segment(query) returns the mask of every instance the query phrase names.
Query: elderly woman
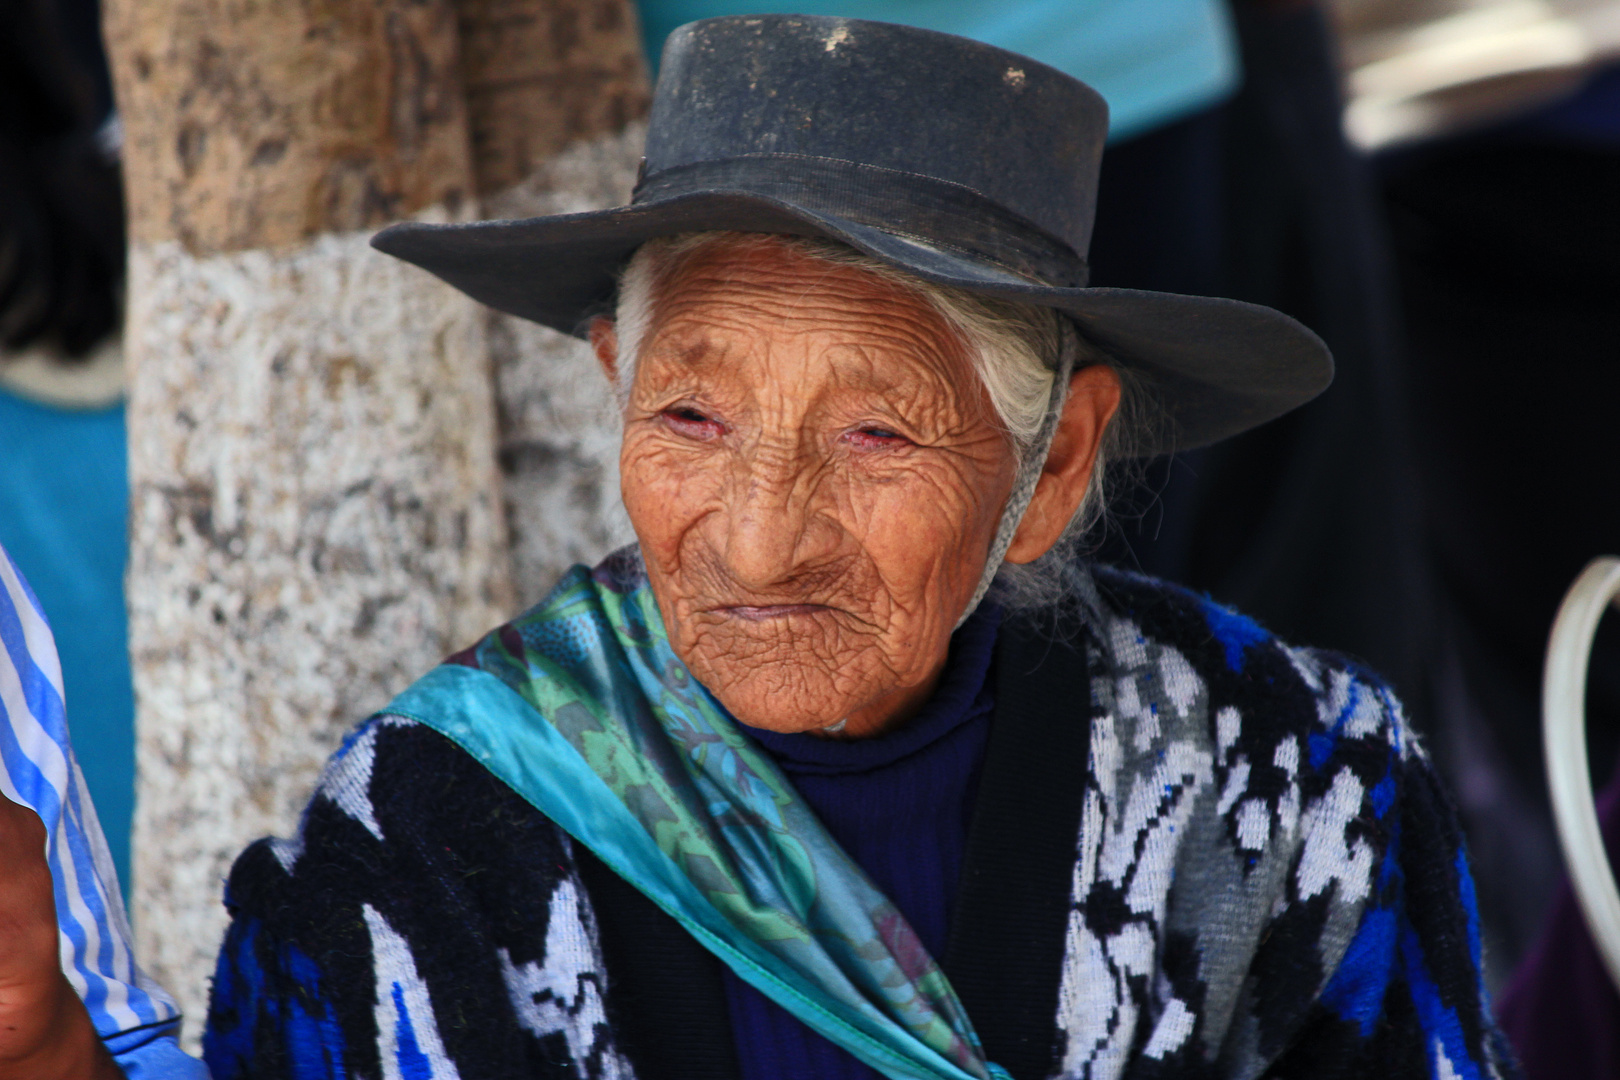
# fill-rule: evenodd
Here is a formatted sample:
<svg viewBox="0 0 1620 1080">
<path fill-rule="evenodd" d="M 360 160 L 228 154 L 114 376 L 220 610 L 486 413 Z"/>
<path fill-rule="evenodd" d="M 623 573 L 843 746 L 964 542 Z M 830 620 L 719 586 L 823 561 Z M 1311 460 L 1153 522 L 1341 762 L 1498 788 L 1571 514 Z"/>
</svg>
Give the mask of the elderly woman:
<svg viewBox="0 0 1620 1080">
<path fill-rule="evenodd" d="M 545 601 L 424 677 L 356 731 L 325 773 L 296 837 L 258 842 L 238 860 L 225 895 L 231 918 L 203 1045 L 214 1077 L 604 1078 L 1493 1077 L 1511 1073 L 1486 1005 L 1468 865 L 1428 763 L 1386 686 L 1348 660 L 1281 644 L 1248 619 L 1169 585 L 1082 563 L 1074 542 L 1098 512 L 1108 462 L 1212 441 L 1275 416 L 1320 392 L 1332 370 L 1319 341 L 1280 314 L 1231 302 L 1084 288 L 1086 243 L 1107 111 L 1094 92 L 1028 59 L 946 35 L 849 20 L 765 17 L 710 20 L 677 31 L 665 54 L 636 201 L 605 213 L 461 226 L 398 225 L 376 241 L 498 308 L 588 335 L 623 408 L 622 494 L 640 544 L 568 573 Z"/>
</svg>

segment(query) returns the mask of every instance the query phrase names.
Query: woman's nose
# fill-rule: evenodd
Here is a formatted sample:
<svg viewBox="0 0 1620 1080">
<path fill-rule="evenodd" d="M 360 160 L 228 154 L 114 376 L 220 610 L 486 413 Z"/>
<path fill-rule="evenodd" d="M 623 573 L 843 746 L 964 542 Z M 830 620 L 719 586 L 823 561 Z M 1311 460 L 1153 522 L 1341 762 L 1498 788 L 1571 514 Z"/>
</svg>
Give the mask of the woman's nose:
<svg viewBox="0 0 1620 1080">
<path fill-rule="evenodd" d="M 737 493 L 728 509 L 725 555 L 729 571 L 739 583 L 749 588 L 764 589 L 794 577 L 797 571 L 816 556 L 818 535 L 827 531 L 825 525 L 817 523 L 811 506 L 815 484 L 805 475 L 809 468 L 794 455 L 764 451 L 757 453 L 738 478 Z"/>
</svg>

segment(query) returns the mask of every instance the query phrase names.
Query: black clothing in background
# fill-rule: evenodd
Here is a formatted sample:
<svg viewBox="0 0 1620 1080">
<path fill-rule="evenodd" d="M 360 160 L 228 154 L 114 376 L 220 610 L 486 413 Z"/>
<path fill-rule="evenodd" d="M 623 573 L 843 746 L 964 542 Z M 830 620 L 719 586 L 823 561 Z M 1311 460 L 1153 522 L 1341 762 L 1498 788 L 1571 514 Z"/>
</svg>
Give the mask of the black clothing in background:
<svg viewBox="0 0 1620 1080">
<path fill-rule="evenodd" d="M 1447 647 L 1438 700 L 1437 756 L 1451 776 L 1481 882 L 1481 904 L 1504 920 L 1514 954 L 1531 943 L 1562 869 L 1546 791 L 1540 724 L 1541 675 L 1547 635 L 1563 594 L 1590 558 L 1620 553 L 1620 142 L 1582 145 L 1528 121 L 1490 132 L 1423 149 L 1387 162 L 1384 187 L 1408 332 L 1413 406 L 1425 496 L 1424 507 Z M 1597 786 L 1602 787 L 1620 748 L 1620 619 L 1611 616 L 1601 628 L 1591 661 L 1587 704 L 1590 756 Z"/>
<path fill-rule="evenodd" d="M 1186 584 L 1254 616 L 1282 636 L 1354 655 L 1387 677 L 1421 715 L 1432 635 L 1416 496 L 1406 432 L 1394 306 L 1382 221 L 1365 167 L 1343 139 L 1336 59 L 1323 15 L 1314 5 L 1234 4 L 1245 76 L 1239 93 L 1221 107 L 1108 149 L 1103 162 L 1096 230 L 1091 251 L 1092 284 L 1224 295 L 1281 309 L 1321 334 L 1336 356 L 1336 381 L 1319 399 L 1281 419 L 1213 447 L 1152 464 L 1144 483 L 1122 496 L 1100 557 Z"/>
<path fill-rule="evenodd" d="M 124 216 L 115 134 L 107 125 L 112 109 L 110 82 L 100 40 L 96 0 L 8 0 L 0 5 L 0 345 L 17 350 L 43 340 L 65 356 L 81 355 L 97 344 L 118 322 L 124 259 Z"/>
<path fill-rule="evenodd" d="M 1543 783 L 1538 692 L 1546 637 L 1561 594 L 1593 555 L 1620 552 L 1620 150 L 1532 136 L 1525 125 L 1407 153 L 1374 175 L 1343 139 L 1335 57 L 1323 15 L 1312 5 L 1234 3 L 1245 84 L 1226 105 L 1109 149 L 1104 160 L 1092 261 L 1093 284 L 1210 293 L 1266 304 L 1296 316 L 1326 339 L 1338 363 L 1335 383 L 1320 399 L 1269 425 L 1207 449 L 1156 462 L 1121 502 L 1100 556 L 1184 583 L 1248 612 L 1285 636 L 1355 655 L 1389 677 L 1411 707 L 1460 806 L 1473 856 L 1493 984 L 1507 975 L 1531 943 L 1560 874 L 1559 855 Z M 1594 769 L 1603 775 L 1620 752 L 1620 627 L 1600 631 L 1589 704 Z"/>
</svg>

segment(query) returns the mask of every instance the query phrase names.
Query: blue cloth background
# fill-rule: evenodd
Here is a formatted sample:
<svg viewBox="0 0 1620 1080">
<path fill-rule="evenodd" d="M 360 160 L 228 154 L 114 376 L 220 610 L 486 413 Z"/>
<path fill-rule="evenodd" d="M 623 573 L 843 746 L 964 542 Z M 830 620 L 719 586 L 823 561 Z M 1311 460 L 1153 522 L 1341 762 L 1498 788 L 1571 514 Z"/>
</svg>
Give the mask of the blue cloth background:
<svg viewBox="0 0 1620 1080">
<path fill-rule="evenodd" d="M 1235 35 L 1224 0 L 865 0 L 861 3 L 802 0 L 785 4 L 739 2 L 735 0 L 642 0 L 639 6 L 648 54 L 655 68 L 666 36 L 676 27 L 692 20 L 726 15 L 785 12 L 812 15 L 839 15 L 904 24 L 958 34 L 1025 55 L 1082 79 L 1104 96 L 1111 110 L 1111 139 L 1128 138 L 1212 105 L 1230 95 L 1238 86 L 1240 71 Z"/>
<path fill-rule="evenodd" d="M 117 869 L 121 888 L 127 895 L 134 788 L 133 702 L 123 584 L 127 552 L 127 462 L 123 405 L 92 411 L 76 411 L 39 404 L 0 390 L 0 541 L 28 579 L 53 628 L 61 663 L 73 744 Z"/>
</svg>

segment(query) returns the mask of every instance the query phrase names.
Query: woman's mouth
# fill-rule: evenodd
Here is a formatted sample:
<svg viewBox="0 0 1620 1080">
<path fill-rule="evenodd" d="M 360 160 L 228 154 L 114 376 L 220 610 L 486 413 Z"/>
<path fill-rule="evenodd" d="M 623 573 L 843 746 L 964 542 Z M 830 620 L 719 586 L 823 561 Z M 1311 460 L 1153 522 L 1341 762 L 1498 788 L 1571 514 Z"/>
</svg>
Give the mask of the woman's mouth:
<svg viewBox="0 0 1620 1080">
<path fill-rule="evenodd" d="M 753 605 L 741 605 L 727 606 L 714 609 L 715 613 L 751 621 L 759 622 L 805 615 L 812 615 L 833 610 L 825 605 L 801 603 L 797 604 Z"/>
</svg>

